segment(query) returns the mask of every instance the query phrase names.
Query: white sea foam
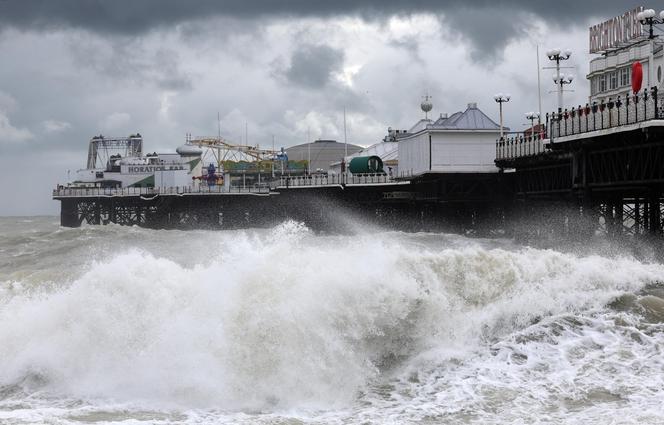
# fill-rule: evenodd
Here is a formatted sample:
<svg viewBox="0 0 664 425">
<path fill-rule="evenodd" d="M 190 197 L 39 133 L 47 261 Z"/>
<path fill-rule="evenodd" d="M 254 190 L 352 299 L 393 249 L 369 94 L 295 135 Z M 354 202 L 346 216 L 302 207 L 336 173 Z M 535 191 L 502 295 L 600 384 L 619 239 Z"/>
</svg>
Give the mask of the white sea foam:
<svg viewBox="0 0 664 425">
<path fill-rule="evenodd" d="M 62 421 L 211 422 L 268 423 L 286 418 L 327 423 L 343 422 L 556 423 L 580 419 L 578 423 L 607 423 L 615 414 L 629 414 L 625 421 L 660 422 L 663 399 L 662 323 L 643 319 L 643 312 L 660 310 L 658 295 L 641 295 L 644 286 L 664 280 L 664 267 L 627 258 L 580 257 L 548 250 L 491 247 L 483 242 L 442 235 L 364 234 L 349 236 L 318 236 L 297 223 L 289 222 L 268 231 L 204 232 L 193 234 L 111 229 L 118 248 L 122 241 L 151 239 L 171 247 L 153 251 L 151 243 L 109 255 L 106 248 L 70 279 L 46 285 L 16 282 L 4 285 L 0 298 L 0 420 L 36 422 L 55 417 Z M 620 296 L 633 297 L 625 309 L 607 305 Z M 102 243 L 92 232 L 95 247 Z"/>
</svg>

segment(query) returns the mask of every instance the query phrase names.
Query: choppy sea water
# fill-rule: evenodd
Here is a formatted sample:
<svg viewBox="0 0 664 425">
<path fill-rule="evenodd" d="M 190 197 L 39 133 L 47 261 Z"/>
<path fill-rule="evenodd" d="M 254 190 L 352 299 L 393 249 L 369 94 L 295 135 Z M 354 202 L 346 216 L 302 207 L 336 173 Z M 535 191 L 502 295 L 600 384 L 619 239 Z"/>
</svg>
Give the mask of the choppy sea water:
<svg viewBox="0 0 664 425">
<path fill-rule="evenodd" d="M 56 218 L 0 218 L 0 424 L 103 424 L 237 423 L 242 424 L 489 424 L 662 424 L 664 415 L 664 265 L 619 253 L 596 255 L 588 248 L 581 254 L 522 246 L 506 240 L 481 240 L 446 234 L 412 234 L 366 229 L 343 235 L 320 235 L 297 223 L 287 222 L 271 229 L 230 231 L 160 231 L 114 225 L 73 229 L 59 228 Z"/>
</svg>

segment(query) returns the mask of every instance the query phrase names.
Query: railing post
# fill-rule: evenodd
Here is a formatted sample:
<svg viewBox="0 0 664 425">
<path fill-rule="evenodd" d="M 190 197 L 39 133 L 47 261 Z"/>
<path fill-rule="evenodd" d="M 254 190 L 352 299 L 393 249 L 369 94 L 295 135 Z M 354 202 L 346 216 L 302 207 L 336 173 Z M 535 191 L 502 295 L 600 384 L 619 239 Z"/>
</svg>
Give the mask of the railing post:
<svg viewBox="0 0 664 425">
<path fill-rule="evenodd" d="M 636 123 L 640 120 L 638 119 L 639 99 L 639 95 L 637 91 L 634 95 L 634 102 L 635 118 L 634 122 Z"/>
<path fill-rule="evenodd" d="M 533 156 L 535 153 L 535 142 L 537 135 L 535 134 L 531 134 L 528 151 L 529 151 L 529 156 Z"/>
<path fill-rule="evenodd" d="M 654 103 L 654 119 L 658 119 L 659 114 L 658 103 L 658 90 L 657 86 L 653 86 L 655 87 L 652 87 L 652 95 Z"/>
<path fill-rule="evenodd" d="M 647 103 L 648 93 L 647 89 L 644 89 L 643 103 L 644 105 L 644 114 L 643 116 L 645 122 L 647 119 Z"/>
<path fill-rule="evenodd" d="M 609 98 L 609 101 L 607 105 L 608 107 L 609 122 L 608 125 L 610 129 L 612 126 L 612 115 L 613 103 L 611 98 Z"/>
<path fill-rule="evenodd" d="M 629 110 L 630 98 L 629 93 L 626 97 L 626 124 L 629 124 Z"/>
<path fill-rule="evenodd" d="M 540 134 L 538 139 L 538 143 L 537 147 L 538 153 L 542 153 L 544 149 L 543 148 L 543 139 L 541 134 Z"/>
<path fill-rule="evenodd" d="M 596 102 L 593 102 L 592 108 L 593 116 L 593 130 L 594 132 L 597 128 L 596 123 L 596 115 L 598 108 Z"/>
<path fill-rule="evenodd" d="M 622 104 L 620 97 L 619 95 L 616 101 L 617 113 L 617 125 L 619 126 L 621 125 L 620 120 L 620 108 Z"/>
</svg>

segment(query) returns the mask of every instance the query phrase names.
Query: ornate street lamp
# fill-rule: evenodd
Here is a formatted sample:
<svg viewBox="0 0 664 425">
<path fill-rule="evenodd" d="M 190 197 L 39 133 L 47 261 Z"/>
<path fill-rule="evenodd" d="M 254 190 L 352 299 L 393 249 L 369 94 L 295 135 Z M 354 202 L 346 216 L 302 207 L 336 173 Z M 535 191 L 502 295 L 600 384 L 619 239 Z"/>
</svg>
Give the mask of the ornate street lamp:
<svg viewBox="0 0 664 425">
<path fill-rule="evenodd" d="M 561 73 L 561 69 L 571 67 L 561 67 L 561 61 L 569 60 L 572 54 L 571 50 L 567 49 L 564 51 L 558 48 L 554 48 L 546 52 L 548 59 L 556 63 L 555 68 L 556 72 L 553 76 L 553 82 L 557 85 L 558 99 L 558 106 L 559 112 L 562 111 L 563 105 L 563 99 L 564 85 L 571 84 L 573 77 L 571 74 L 565 75 Z"/>
<path fill-rule="evenodd" d="M 535 130 L 534 126 L 534 122 L 535 120 L 539 120 L 540 116 L 540 112 L 527 112 L 525 115 L 527 119 L 531 120 L 531 137 L 534 137 Z"/>
<path fill-rule="evenodd" d="M 499 93 L 494 96 L 494 100 L 499 104 L 500 116 L 500 137 L 502 141 L 504 137 L 503 114 L 503 103 L 506 103 L 510 101 L 512 95 L 508 94 Z"/>
<path fill-rule="evenodd" d="M 654 33 L 654 25 L 660 24 L 664 23 L 664 11 L 660 12 L 659 19 L 654 9 L 645 9 L 637 14 L 637 18 L 640 24 L 645 26 L 647 25 L 649 30 L 650 50 L 648 62 L 648 85 L 653 87 L 654 83 L 653 73 L 654 75 L 654 56 L 653 58 L 654 48 L 653 40 L 657 37 Z"/>
<path fill-rule="evenodd" d="M 564 75 L 566 74 L 554 74 L 552 77 L 553 82 L 557 85 L 558 89 L 558 96 L 559 112 L 561 112 L 563 107 L 563 98 L 564 86 L 572 83 L 574 76 L 570 74 Z"/>
<path fill-rule="evenodd" d="M 647 25 L 649 28 L 649 39 L 655 38 L 653 25 L 657 24 L 661 24 L 664 19 L 664 11 L 660 12 L 658 20 L 655 10 L 651 9 L 645 9 L 637 14 L 637 18 L 641 25 Z"/>
</svg>

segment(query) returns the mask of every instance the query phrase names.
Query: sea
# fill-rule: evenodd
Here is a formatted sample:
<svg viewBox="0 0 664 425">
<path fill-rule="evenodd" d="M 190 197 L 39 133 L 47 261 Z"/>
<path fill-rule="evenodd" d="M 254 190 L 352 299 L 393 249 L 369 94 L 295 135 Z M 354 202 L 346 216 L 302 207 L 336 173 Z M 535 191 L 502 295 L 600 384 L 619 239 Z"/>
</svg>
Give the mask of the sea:
<svg viewBox="0 0 664 425">
<path fill-rule="evenodd" d="M 483 239 L 444 233 L 403 233 L 360 224 L 338 234 L 317 232 L 298 222 L 286 221 L 271 228 L 224 231 L 155 230 L 114 225 L 61 228 L 56 217 L 0 217 L 0 424 L 604 424 L 664 424 L 664 268 L 657 249 L 626 250 L 619 242 L 586 241 L 580 246 L 536 246 L 507 239 Z"/>
</svg>

